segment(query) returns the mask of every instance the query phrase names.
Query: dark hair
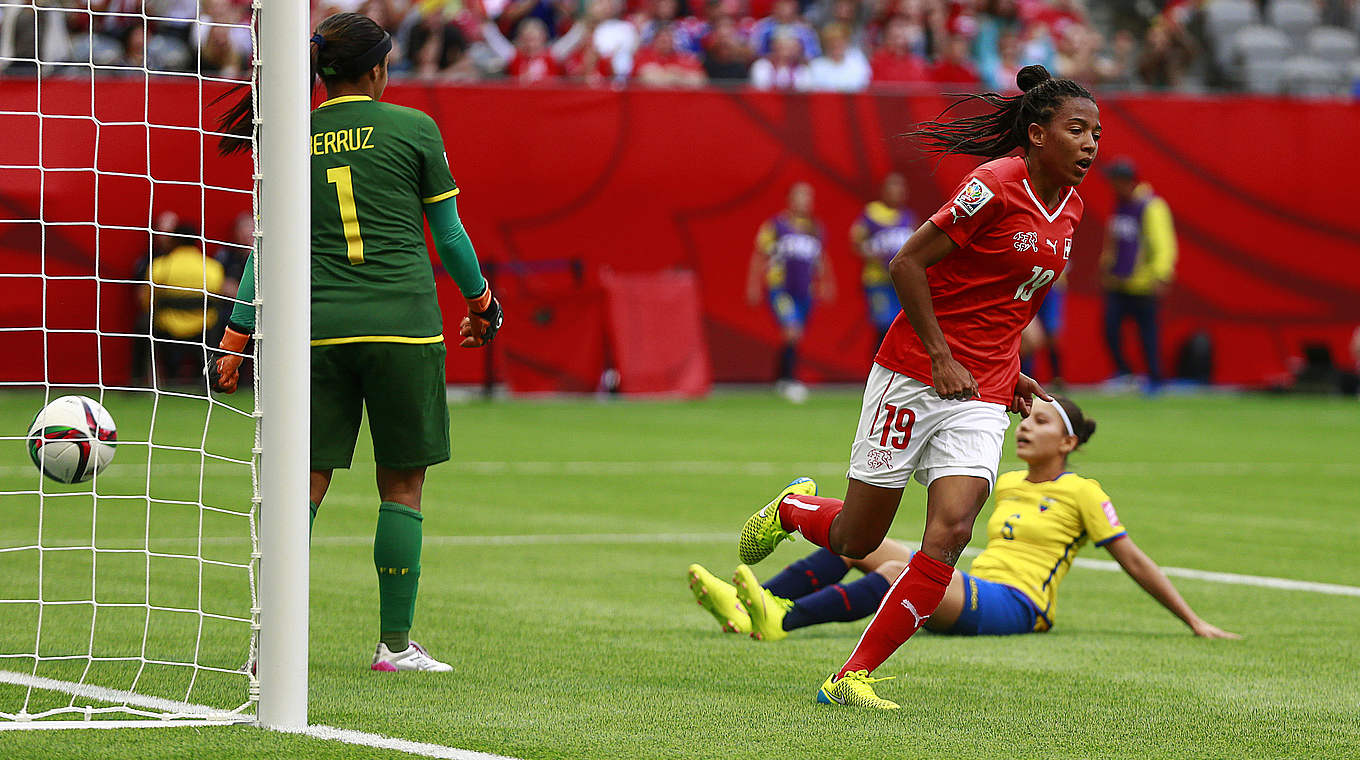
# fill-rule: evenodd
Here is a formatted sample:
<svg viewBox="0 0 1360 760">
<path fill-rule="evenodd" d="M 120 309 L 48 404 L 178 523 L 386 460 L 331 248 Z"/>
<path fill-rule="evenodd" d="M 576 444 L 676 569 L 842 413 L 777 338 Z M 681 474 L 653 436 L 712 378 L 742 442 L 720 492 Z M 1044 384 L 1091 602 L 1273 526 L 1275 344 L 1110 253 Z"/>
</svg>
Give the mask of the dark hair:
<svg viewBox="0 0 1360 760">
<path fill-rule="evenodd" d="M 391 48 L 391 36 L 378 24 L 362 14 L 346 12 L 329 16 L 320 23 L 311 39 L 311 82 L 319 76 L 324 83 L 355 81 L 375 66 L 382 64 Z M 219 154 L 226 155 L 248 149 L 254 126 L 253 98 L 248 84 L 235 87 L 214 100 L 212 105 L 242 90 L 241 98 L 218 119 L 219 131 L 225 133 L 219 139 Z"/>
<path fill-rule="evenodd" d="M 1023 93 L 1006 97 L 997 93 L 962 94 L 933 121 L 924 122 L 907 135 L 918 143 L 924 151 L 944 156 L 957 153 L 992 158 L 1004 156 L 1017 148 L 1029 149 L 1028 126 L 1032 123 L 1047 125 L 1064 101 L 1070 98 L 1083 98 L 1095 101 L 1094 96 L 1082 86 L 1069 79 L 1056 79 L 1041 65 L 1024 66 L 1017 74 L 1016 81 Z M 945 121 L 939 119 L 962 104 L 979 101 L 990 107 L 987 113 Z"/>
<path fill-rule="evenodd" d="M 1078 405 L 1068 397 L 1053 395 L 1054 401 L 1061 405 L 1072 425 L 1074 433 L 1078 439 L 1078 447 L 1086 443 L 1093 435 L 1097 426 L 1095 420 L 1086 416 Z"/>
</svg>

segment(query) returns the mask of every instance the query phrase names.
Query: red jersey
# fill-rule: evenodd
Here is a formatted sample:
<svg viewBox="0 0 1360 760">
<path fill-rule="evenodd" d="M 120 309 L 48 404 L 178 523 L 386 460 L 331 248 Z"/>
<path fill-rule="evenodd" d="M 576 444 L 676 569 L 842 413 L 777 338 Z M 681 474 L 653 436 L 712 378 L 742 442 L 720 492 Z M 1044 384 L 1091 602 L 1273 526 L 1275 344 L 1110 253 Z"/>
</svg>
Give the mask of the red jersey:
<svg viewBox="0 0 1360 760">
<path fill-rule="evenodd" d="M 1073 235 L 1084 205 L 1074 188 L 1064 188 L 1056 210 L 1046 209 L 1032 191 L 1023 157 L 1011 156 L 984 163 L 967 176 L 950 201 L 929 219 L 960 247 L 927 270 L 934 312 L 953 356 L 978 382 L 980 400 L 1009 405 L 1018 376 L 1020 334 L 1038 309 L 1051 284 L 1061 275 L 1071 254 Z M 931 360 L 905 314 L 897 314 L 876 356 L 876 363 L 927 384 L 933 384 Z"/>
</svg>

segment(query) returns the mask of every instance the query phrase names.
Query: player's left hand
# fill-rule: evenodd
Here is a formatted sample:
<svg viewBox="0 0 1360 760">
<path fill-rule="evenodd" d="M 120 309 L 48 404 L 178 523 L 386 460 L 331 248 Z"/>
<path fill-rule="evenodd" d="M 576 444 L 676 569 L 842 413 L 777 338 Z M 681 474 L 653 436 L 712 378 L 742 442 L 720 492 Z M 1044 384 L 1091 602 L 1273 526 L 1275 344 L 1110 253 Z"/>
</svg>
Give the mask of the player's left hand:
<svg viewBox="0 0 1360 760">
<path fill-rule="evenodd" d="M 213 391 L 221 393 L 235 393 L 239 379 L 239 369 L 244 357 L 242 355 L 251 335 L 239 332 L 228 325 L 225 330 L 217 351 L 211 352 L 204 372 Z"/>
<path fill-rule="evenodd" d="M 503 322 L 503 311 L 499 302 L 493 297 L 489 287 L 480 297 L 467 299 L 468 315 L 461 321 L 459 330 L 461 347 L 480 347 L 486 345 L 495 337 Z"/>
<path fill-rule="evenodd" d="M 1037 396 L 1043 400 L 1051 402 L 1054 400 L 1038 382 L 1024 374 L 1020 372 L 1015 388 L 1012 401 L 1009 409 L 1013 413 L 1019 414 L 1023 417 L 1028 417 L 1031 410 L 1033 397 Z"/>
</svg>

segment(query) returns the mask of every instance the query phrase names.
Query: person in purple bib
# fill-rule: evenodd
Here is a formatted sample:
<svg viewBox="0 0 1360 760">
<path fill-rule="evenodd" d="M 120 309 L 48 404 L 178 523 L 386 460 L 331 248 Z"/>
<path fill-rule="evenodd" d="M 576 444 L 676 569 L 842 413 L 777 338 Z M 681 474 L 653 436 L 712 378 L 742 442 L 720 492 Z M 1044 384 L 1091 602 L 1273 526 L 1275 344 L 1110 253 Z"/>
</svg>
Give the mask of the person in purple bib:
<svg viewBox="0 0 1360 760">
<path fill-rule="evenodd" d="M 1128 158 L 1115 159 L 1105 172 L 1116 194 L 1116 206 L 1110 219 L 1101 264 L 1102 281 L 1106 294 L 1105 335 L 1116 370 L 1112 383 L 1122 386 L 1132 385 L 1133 374 L 1123 350 L 1122 327 L 1131 318 L 1137 326 L 1147 368 L 1147 389 L 1154 392 L 1162 382 L 1158 318 L 1159 305 L 1173 278 L 1177 252 L 1177 242 L 1169 205 L 1145 182 L 1140 182 L 1136 168 Z"/>
</svg>

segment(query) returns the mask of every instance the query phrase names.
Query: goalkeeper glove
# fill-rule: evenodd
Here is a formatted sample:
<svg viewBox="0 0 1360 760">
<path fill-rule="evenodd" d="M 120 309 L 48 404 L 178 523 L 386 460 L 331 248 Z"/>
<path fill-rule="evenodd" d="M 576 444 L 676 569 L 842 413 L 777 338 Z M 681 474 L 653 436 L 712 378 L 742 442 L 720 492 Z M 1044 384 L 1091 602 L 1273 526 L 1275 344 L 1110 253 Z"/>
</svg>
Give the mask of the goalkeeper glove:
<svg viewBox="0 0 1360 760">
<path fill-rule="evenodd" d="M 475 298 L 466 299 L 468 307 L 468 314 L 461 322 L 459 332 L 462 339 L 460 343 L 460 347 L 480 347 L 489 343 L 496 335 L 503 321 L 503 312 L 500 304 L 491 294 L 489 285 L 483 294 Z"/>
<path fill-rule="evenodd" d="M 233 353 L 216 353 L 209 357 L 205 372 L 212 390 L 223 393 L 232 393 L 236 391 L 239 378 L 239 369 L 244 357 L 240 355 L 244 350 L 251 336 L 227 326 L 223 337 L 219 345 L 219 351 Z"/>
</svg>

